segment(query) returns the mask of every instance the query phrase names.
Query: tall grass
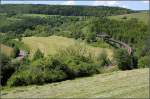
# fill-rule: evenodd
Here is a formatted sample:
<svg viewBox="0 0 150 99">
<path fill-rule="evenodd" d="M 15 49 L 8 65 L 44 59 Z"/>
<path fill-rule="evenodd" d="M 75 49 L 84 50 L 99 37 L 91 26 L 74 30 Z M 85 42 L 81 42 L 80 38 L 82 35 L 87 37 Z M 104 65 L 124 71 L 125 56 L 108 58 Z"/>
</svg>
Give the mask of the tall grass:
<svg viewBox="0 0 150 99">
<path fill-rule="evenodd" d="M 91 60 L 95 61 L 96 57 L 94 52 L 91 52 L 90 48 L 86 45 L 82 43 L 75 43 L 75 44 L 65 48 L 61 48 L 57 49 L 58 53 L 55 55 L 62 57 L 70 56 L 85 57 Z"/>
</svg>

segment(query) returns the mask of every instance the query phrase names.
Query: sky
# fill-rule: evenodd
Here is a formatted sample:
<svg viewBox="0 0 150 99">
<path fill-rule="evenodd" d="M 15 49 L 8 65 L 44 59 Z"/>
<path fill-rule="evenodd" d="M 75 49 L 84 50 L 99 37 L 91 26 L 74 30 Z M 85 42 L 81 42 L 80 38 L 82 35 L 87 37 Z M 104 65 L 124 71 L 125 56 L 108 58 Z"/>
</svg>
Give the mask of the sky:
<svg viewBox="0 0 150 99">
<path fill-rule="evenodd" d="M 106 0 L 108 1 L 93 0 L 89 1 L 91 0 L 86 1 L 84 0 L 65 0 L 67 1 L 63 0 L 65 1 L 61 0 L 62 1 L 54 0 L 42 0 L 44 1 L 40 0 L 42 1 L 38 0 L 32 0 L 34 1 L 28 0 L 15 0 L 17 1 L 13 0 L 1 0 L 1 4 L 43 4 L 58 5 L 82 5 L 97 6 L 115 6 L 122 7 L 134 10 L 148 10 L 149 8 L 149 1 L 147 0 L 129 1 L 112 1 L 112 0 L 110 1 Z"/>
</svg>

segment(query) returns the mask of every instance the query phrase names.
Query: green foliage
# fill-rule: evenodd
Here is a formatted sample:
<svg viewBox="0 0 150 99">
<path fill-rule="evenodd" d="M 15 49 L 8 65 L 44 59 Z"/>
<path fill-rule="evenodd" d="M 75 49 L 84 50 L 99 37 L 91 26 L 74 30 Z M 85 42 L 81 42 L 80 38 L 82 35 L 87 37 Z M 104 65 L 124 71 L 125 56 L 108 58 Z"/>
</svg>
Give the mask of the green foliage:
<svg viewBox="0 0 150 99">
<path fill-rule="evenodd" d="M 58 61 L 52 58 L 48 59 L 43 59 L 34 61 L 33 63 L 28 66 L 21 67 L 18 72 L 17 72 L 14 74 L 13 75 L 9 80 L 7 84 L 10 86 L 28 85 L 31 84 L 42 84 L 50 82 L 60 81 L 65 79 L 67 76 L 61 69 L 63 65 Z"/>
<path fill-rule="evenodd" d="M 94 46 L 101 46 L 98 39 L 97 34 L 101 34 L 105 33 L 111 36 L 115 39 L 126 43 L 132 46 L 135 51 L 136 56 L 141 59 L 138 62 L 138 67 L 146 67 L 148 63 L 148 59 L 147 57 L 149 53 L 149 47 L 145 44 L 148 34 L 147 25 L 141 22 L 134 18 L 130 18 L 127 20 L 122 21 L 112 20 L 105 18 L 105 16 L 129 13 L 134 12 L 127 9 L 115 7 L 92 7 L 72 6 L 64 7 L 66 6 L 39 5 L 33 6 L 35 5 L 0 5 L 0 12 L 3 13 L 5 12 L 6 14 L 0 16 L 0 42 L 15 48 L 15 53 L 14 57 L 18 56 L 18 50 L 21 49 L 29 50 L 21 41 L 23 36 L 43 36 L 58 35 L 80 39 L 84 40 Z M 101 54 L 96 59 L 86 48 L 82 46 L 71 47 L 64 49 L 60 49 L 58 54 L 51 57 L 45 58 L 42 52 L 38 49 L 34 55 L 32 63 L 28 58 L 24 59 L 22 64 L 20 63 L 11 63 L 9 58 L 8 60 L 4 55 L 3 59 L 4 68 L 2 73 L 3 79 L 3 83 L 6 83 L 7 79 L 11 76 L 8 82 L 8 85 L 13 86 L 33 84 L 43 84 L 43 83 L 59 81 L 72 78 L 91 75 L 95 73 L 99 73 L 102 67 L 110 65 L 111 63 L 105 52 Z M 119 69 L 124 70 L 135 68 L 137 65 L 137 60 L 135 56 L 131 56 L 124 50 L 119 50 L 115 55 L 116 59 Z M 18 68 L 16 69 L 10 66 L 15 66 Z M 9 71 L 8 75 L 3 75 Z M 19 41 L 15 40 L 18 37 Z M 143 51 L 140 50 L 144 47 Z M 13 75 L 11 74 L 16 71 Z M 47 14 L 49 15 L 42 15 Z M 98 16 L 100 17 L 93 17 Z M 149 42 L 149 40 L 146 41 Z"/>
<path fill-rule="evenodd" d="M 64 58 L 66 59 L 63 59 L 65 64 L 66 64 L 65 69 L 64 67 L 65 72 L 69 75 L 69 78 L 73 78 L 83 76 L 87 76 L 97 73 L 99 73 L 98 69 L 96 65 L 97 64 L 93 64 L 95 63 L 85 61 L 85 60 L 89 60 L 84 57 L 80 57 L 72 56 L 68 57 L 70 56 Z"/>
<path fill-rule="evenodd" d="M 0 41 L 1 43 L 13 48 L 17 50 L 19 49 L 26 50 L 28 53 L 29 51 L 28 45 L 27 47 L 23 42 L 15 40 L 14 39 L 18 37 L 15 37 L 10 34 L 6 34 L 4 35 L 0 35 Z M 17 55 L 13 55 L 11 56 L 15 56 Z M 23 39 L 20 37 L 19 37 L 19 38 Z"/>
<path fill-rule="evenodd" d="M 86 76 L 96 73 L 100 72 L 97 70 L 101 68 L 100 67 L 99 65 L 95 63 L 92 57 L 90 52 L 87 51 L 89 50 L 85 47 L 80 45 L 77 45 L 74 47 L 71 46 L 65 49 L 60 50 L 58 55 L 55 55 L 61 58 L 60 59 L 64 62 L 65 66 L 64 71 L 65 69 L 65 71 L 69 76 L 69 78 L 72 78 L 82 76 Z M 99 66 L 99 68 L 97 67 Z"/>
<path fill-rule="evenodd" d="M 146 42 L 145 40 L 145 45 L 142 50 L 140 55 L 143 56 L 148 56 L 146 55 L 150 56 L 150 33 L 147 37 Z"/>
<path fill-rule="evenodd" d="M 26 37 L 34 35 L 37 36 L 49 36 L 53 34 L 49 32 L 51 31 L 49 26 L 47 25 L 38 25 L 36 26 L 35 26 L 34 30 L 32 29 L 26 29 L 24 32 L 24 36 L 28 36 Z"/>
<path fill-rule="evenodd" d="M 59 82 L 51 84 L 45 84 L 41 86 L 34 85 L 17 87 L 16 88 L 12 87 L 13 88 L 7 87 L 2 87 L 1 92 L 2 95 L 1 98 L 9 97 L 13 98 L 17 98 L 18 96 L 24 98 L 28 97 L 32 97 L 34 98 L 35 96 L 49 98 L 63 98 L 67 97 L 74 98 L 72 97 L 80 98 L 82 95 L 82 99 L 83 98 L 95 97 L 104 96 L 108 98 L 124 98 L 128 97 L 148 99 L 149 97 L 149 68 L 144 68 L 146 69 L 139 69 L 128 71 L 110 72 L 106 74 L 99 74 L 92 77 L 87 77 L 79 79 L 69 80 L 70 81 Z M 111 90 L 111 94 L 110 96 L 110 92 Z"/>
<path fill-rule="evenodd" d="M 109 16 L 108 18 L 122 21 L 126 21 L 132 18 L 136 18 L 140 21 L 145 22 L 143 23 L 148 24 L 148 20 L 149 16 L 148 10 L 147 12 L 142 12 L 127 14 L 119 15 Z"/>
<path fill-rule="evenodd" d="M 12 57 L 15 58 L 19 55 L 20 51 L 20 50 L 17 46 L 13 48 L 15 49 L 12 51 L 14 51 Z"/>
<path fill-rule="evenodd" d="M 124 70 L 129 70 L 133 68 L 132 59 L 132 57 L 128 54 L 126 50 L 123 49 L 119 49 L 121 50 L 116 51 L 115 56 L 117 63 L 117 64 L 119 68 L 119 69 Z"/>
<path fill-rule="evenodd" d="M 123 21 L 111 20 L 107 18 L 103 17 L 103 18 L 94 17 L 74 16 L 50 16 L 40 17 L 40 15 L 36 15 L 36 17 L 29 15 L 27 17 L 26 13 L 25 15 L 17 15 L 12 18 L 20 19 L 18 21 L 6 22 L 6 24 L 5 25 L 1 24 L 0 27 L 0 32 L 7 34 L 6 37 L 10 39 L 12 38 L 16 38 L 24 36 L 47 36 L 56 35 L 70 37 L 77 39 L 87 40 L 86 41 L 92 44 L 93 43 L 98 42 L 97 38 L 97 34 L 101 34 L 105 33 L 109 35 L 113 38 L 121 41 L 131 45 L 135 50 L 136 56 L 138 56 L 139 57 L 141 53 L 141 49 L 145 46 L 145 39 L 147 38 L 148 34 L 148 29 L 147 31 L 148 26 L 142 22 L 141 22 L 134 18 L 130 18 L 129 20 Z M 0 39 L 4 42 L 9 40 L 3 38 L 4 36 Z M 4 23 L 3 20 L 0 23 Z M 7 36 L 9 36 L 11 37 L 7 37 Z"/>
<path fill-rule="evenodd" d="M 0 62 L 1 66 L 0 64 L 1 68 L 0 66 L 1 70 L 0 75 L 1 83 L 2 85 L 6 84 L 6 83 L 8 79 L 14 71 L 14 68 L 12 67 L 10 58 L 5 55 L 1 53 L 0 54 Z"/>
<path fill-rule="evenodd" d="M 81 44 L 76 43 L 75 45 L 72 45 L 66 48 L 64 48 L 58 49 L 58 53 L 59 51 L 58 56 L 62 57 L 65 56 L 72 56 L 83 57 L 83 56 L 88 58 L 91 59 L 92 55 L 91 51 L 90 53 L 87 47 L 85 46 L 87 45 Z"/>
<path fill-rule="evenodd" d="M 28 54 L 26 57 L 25 55 L 22 61 L 22 65 L 29 65 L 31 62 L 31 58 L 30 60 Z"/>
<path fill-rule="evenodd" d="M 15 16 L 16 14 L 16 13 L 12 11 L 13 12 L 8 12 L 7 15 L 9 17 Z"/>
<path fill-rule="evenodd" d="M 91 32 L 92 33 L 87 33 L 86 38 L 86 39 L 88 43 L 92 42 L 96 42 L 96 34 Z"/>
<path fill-rule="evenodd" d="M 14 72 L 18 70 L 20 67 L 21 66 L 24 64 L 24 60 L 22 61 L 17 60 L 13 60 L 12 62 L 11 60 L 11 65 L 14 69 Z M 12 72 L 12 74 L 13 74 L 13 73 Z"/>
<path fill-rule="evenodd" d="M 145 68 L 150 66 L 150 57 L 148 56 L 143 56 L 145 57 L 141 57 L 138 62 L 138 67 L 141 68 Z"/>
<path fill-rule="evenodd" d="M 19 69 L 19 71 L 14 74 L 13 75 L 9 80 L 7 83 L 9 86 L 18 86 L 22 85 L 37 84 L 43 84 L 47 82 L 47 83 L 49 82 L 53 82 L 62 80 L 66 78 L 66 74 L 62 71 L 60 67 L 63 66 L 59 63 L 55 63 L 55 60 L 47 59 L 43 59 L 41 60 L 37 60 L 33 62 L 33 63 L 28 66 L 22 67 Z"/>
<path fill-rule="evenodd" d="M 22 40 L 22 37 L 20 36 L 19 35 L 18 39 L 21 43 Z"/>
<path fill-rule="evenodd" d="M 87 48 L 81 44 L 82 45 L 78 44 L 80 45 L 77 44 L 76 46 L 69 46 L 69 47 L 64 49 L 60 49 L 58 54 L 56 54 L 56 58 L 57 56 L 65 65 L 65 69 L 64 67 L 65 72 L 70 76 L 67 77 L 72 78 L 82 76 L 86 76 L 91 75 L 96 73 L 100 73 L 102 68 L 101 69 L 101 64 L 98 63 L 95 57 L 96 56 L 93 56 L 91 52 L 89 52 L 88 48 Z"/>
<path fill-rule="evenodd" d="M 132 57 L 132 62 L 133 68 L 138 68 L 138 57 L 133 54 L 132 53 L 131 59 Z"/>
<path fill-rule="evenodd" d="M 30 4 L 23 5 L 19 4 L 21 5 L 10 4 L 12 5 L 8 4 L 10 5 L 4 4 L 6 5 L 1 5 L 0 8 L 0 13 L 30 13 L 39 14 L 56 15 L 77 16 L 106 16 L 113 15 L 124 14 L 134 12 L 134 11 L 128 9 L 116 7 L 107 7 L 103 6 L 95 7 L 85 6 L 87 7 L 81 6 L 72 6 L 50 5 L 28 5 Z"/>
<path fill-rule="evenodd" d="M 7 82 L 10 77 L 17 71 L 18 71 L 18 69 L 23 65 L 28 63 L 24 61 L 26 60 L 24 59 L 23 61 L 11 60 L 11 58 L 6 56 L 7 55 L 5 55 L 1 53 L 0 54 L 0 62 L 1 66 L 0 64 L 1 68 L 0 66 L 1 70 L 0 75 L 1 83 L 2 85 L 6 85 Z M 27 58 L 26 59 L 27 61 Z"/>
<path fill-rule="evenodd" d="M 73 48 L 69 51 L 68 49 L 71 48 L 70 46 L 67 50 L 66 48 L 58 54 L 44 58 L 37 59 L 30 64 L 26 65 L 22 65 L 11 77 L 8 81 L 7 84 L 10 86 L 16 86 L 34 84 L 41 84 L 64 80 L 69 79 L 76 78 L 74 77 L 88 76 L 96 73 L 100 73 L 101 68 L 100 64 L 98 64 L 92 60 L 91 61 L 91 57 L 87 56 L 84 56 L 86 55 L 82 53 L 81 49 L 75 49 L 73 51 Z M 80 52 L 78 51 L 80 50 Z"/>
<path fill-rule="evenodd" d="M 40 59 L 44 57 L 44 54 L 39 50 L 41 49 L 36 49 L 38 50 L 34 53 L 33 60 L 35 60 Z"/>
<path fill-rule="evenodd" d="M 123 16 L 122 19 L 127 19 L 127 17 L 125 16 Z"/>
<path fill-rule="evenodd" d="M 141 50 L 140 55 L 141 56 L 137 58 L 139 58 L 138 63 L 138 68 L 141 68 L 150 67 L 150 35 L 148 35 L 145 41 L 145 43 L 144 47 L 139 50 Z"/>
<path fill-rule="evenodd" d="M 34 17 L 23 17 L 23 18 L 17 21 L 15 21 L 9 22 L 9 21 L 5 24 L 7 25 L 0 25 L 0 31 L 6 33 L 10 32 L 17 37 L 16 33 L 17 34 L 20 36 L 20 34 L 26 30 L 27 28 L 30 29 L 35 29 L 33 28 L 37 25 L 46 23 L 46 20 L 39 17 L 38 18 Z"/>
<path fill-rule="evenodd" d="M 103 48 L 111 48 L 111 46 L 104 41 L 100 39 L 96 39 L 98 40 L 95 42 L 90 43 L 91 46 Z"/>
<path fill-rule="evenodd" d="M 103 66 L 107 66 L 111 65 L 111 62 L 109 58 L 108 57 L 107 53 L 104 51 L 102 52 L 101 52 L 97 59 L 97 61 L 99 61 L 102 67 Z"/>
</svg>

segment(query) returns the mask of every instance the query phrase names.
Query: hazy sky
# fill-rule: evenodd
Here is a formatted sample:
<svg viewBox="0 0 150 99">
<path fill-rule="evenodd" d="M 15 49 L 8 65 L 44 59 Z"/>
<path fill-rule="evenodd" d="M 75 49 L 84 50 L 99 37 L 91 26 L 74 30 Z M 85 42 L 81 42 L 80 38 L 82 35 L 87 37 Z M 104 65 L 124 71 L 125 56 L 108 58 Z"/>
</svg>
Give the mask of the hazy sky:
<svg viewBox="0 0 150 99">
<path fill-rule="evenodd" d="M 28 0 L 2 0 L 1 3 L 4 4 L 9 4 L 7 3 L 12 4 L 53 4 L 57 5 L 55 4 L 62 5 L 83 5 L 98 6 L 102 5 L 107 6 L 117 6 L 131 9 L 136 10 L 148 10 L 149 8 L 149 4 L 148 0 L 146 2 L 146 0 L 130 1 L 105 1 L 93 0 L 89 1 L 91 0 L 87 1 L 83 0 L 84 1 L 80 0 L 81 1 L 77 0 L 65 0 L 67 1 L 63 0 L 65 1 L 61 0 L 62 1 L 54 0 L 32 0 L 34 1 Z"/>
</svg>

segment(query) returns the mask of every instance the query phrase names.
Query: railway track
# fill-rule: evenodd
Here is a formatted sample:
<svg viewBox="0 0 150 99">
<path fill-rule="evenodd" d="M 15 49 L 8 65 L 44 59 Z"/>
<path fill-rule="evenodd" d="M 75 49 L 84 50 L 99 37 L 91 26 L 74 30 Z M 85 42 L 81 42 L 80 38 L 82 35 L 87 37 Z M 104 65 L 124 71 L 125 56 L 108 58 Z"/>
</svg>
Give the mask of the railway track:
<svg viewBox="0 0 150 99">
<path fill-rule="evenodd" d="M 112 42 L 118 44 L 127 50 L 127 51 L 130 56 L 133 52 L 132 48 L 127 44 L 123 42 L 116 40 L 115 40 L 108 35 L 99 35 L 98 33 L 97 37 L 104 38 L 102 39 L 109 41 L 107 42 Z"/>
</svg>

